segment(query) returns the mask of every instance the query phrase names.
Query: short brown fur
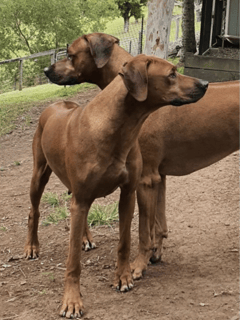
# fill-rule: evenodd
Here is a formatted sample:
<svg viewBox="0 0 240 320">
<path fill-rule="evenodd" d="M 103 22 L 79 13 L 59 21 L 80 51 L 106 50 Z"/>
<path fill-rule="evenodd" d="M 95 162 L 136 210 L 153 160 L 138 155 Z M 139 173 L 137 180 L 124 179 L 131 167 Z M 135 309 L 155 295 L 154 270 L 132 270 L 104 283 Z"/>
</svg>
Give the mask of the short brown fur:
<svg viewBox="0 0 240 320">
<path fill-rule="evenodd" d="M 129 262 L 130 248 L 130 230 L 135 202 L 135 193 L 142 171 L 142 158 L 137 138 L 142 125 L 150 113 L 170 103 L 179 104 L 196 101 L 203 96 L 207 88 L 207 83 L 190 77 L 179 75 L 172 82 L 171 73 L 174 66 L 166 61 L 158 58 L 140 55 L 125 63 L 119 75 L 99 94 L 83 110 L 75 104 L 66 102 L 52 104 L 42 113 L 33 141 L 33 150 L 34 166 L 30 192 L 32 206 L 29 214 L 28 237 L 25 247 L 25 254 L 27 258 L 36 257 L 40 251 L 37 236 L 37 230 L 39 214 L 39 204 L 42 193 L 52 171 L 56 174 L 66 187 L 72 192 L 71 211 L 70 245 L 65 276 L 65 286 L 62 309 L 59 314 L 68 318 L 72 315 L 79 317 L 83 310 L 79 281 L 81 268 L 80 264 L 82 239 L 87 220 L 88 211 L 94 199 L 105 196 L 114 191 L 117 187 L 121 188 L 119 205 L 120 235 L 117 264 L 113 286 L 123 291 L 127 291 L 133 287 L 133 281 Z M 164 85 L 165 91 L 163 96 L 161 89 Z"/>
</svg>

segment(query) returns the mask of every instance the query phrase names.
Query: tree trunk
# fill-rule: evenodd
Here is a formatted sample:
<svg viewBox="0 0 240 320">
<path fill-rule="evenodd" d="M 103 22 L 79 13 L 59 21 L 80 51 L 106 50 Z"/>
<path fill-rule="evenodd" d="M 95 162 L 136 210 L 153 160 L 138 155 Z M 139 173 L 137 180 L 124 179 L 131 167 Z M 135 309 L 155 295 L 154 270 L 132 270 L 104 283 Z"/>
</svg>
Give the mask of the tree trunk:
<svg viewBox="0 0 240 320">
<path fill-rule="evenodd" d="M 124 31 L 125 33 L 129 31 L 129 19 L 130 19 L 128 15 L 125 15 L 124 18 Z"/>
<path fill-rule="evenodd" d="M 194 10 L 194 1 L 192 0 L 184 0 L 183 5 L 182 26 L 182 38 L 183 50 L 181 58 L 182 63 L 185 59 L 185 54 L 186 52 L 190 52 L 195 53 L 196 51 L 195 27 Z"/>
<path fill-rule="evenodd" d="M 168 45 L 171 25 L 172 13 L 174 5 L 174 0 L 150 0 L 148 3 L 148 17 L 147 24 L 146 37 L 145 54 L 150 55 L 155 55 L 161 58 L 167 59 L 168 53 Z"/>
</svg>

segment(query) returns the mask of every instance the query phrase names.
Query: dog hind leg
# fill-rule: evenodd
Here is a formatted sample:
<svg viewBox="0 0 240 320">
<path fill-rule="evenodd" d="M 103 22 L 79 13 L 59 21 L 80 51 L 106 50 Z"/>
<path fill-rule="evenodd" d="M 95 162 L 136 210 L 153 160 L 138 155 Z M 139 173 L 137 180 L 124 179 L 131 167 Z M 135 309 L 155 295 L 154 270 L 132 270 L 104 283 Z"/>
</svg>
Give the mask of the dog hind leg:
<svg viewBox="0 0 240 320">
<path fill-rule="evenodd" d="M 155 215 L 155 233 L 153 247 L 153 253 L 150 259 L 151 263 L 155 263 L 161 260 L 161 258 L 163 250 L 163 238 L 167 238 L 168 236 L 168 231 L 165 213 L 165 209 L 166 185 L 166 176 L 162 175 L 161 176 L 161 181 L 158 187 L 157 203 L 157 207 Z"/>
<path fill-rule="evenodd" d="M 137 189 L 137 198 L 139 209 L 139 251 L 137 256 L 134 261 L 131 265 L 131 269 L 133 273 L 133 279 L 140 279 L 147 268 L 150 259 L 153 253 L 153 245 L 155 242 L 155 231 L 154 227 L 155 221 L 155 214 L 157 206 L 158 185 L 160 178 L 157 174 L 147 174 L 149 175 L 144 175 L 144 178 L 140 182 Z"/>
<path fill-rule="evenodd" d="M 131 223 L 133 216 L 135 204 L 135 191 L 129 191 L 128 188 L 121 187 L 121 192 L 119 204 L 119 226 L 120 238 L 118 246 L 118 252 L 117 267 L 113 284 L 113 287 L 122 292 L 130 290 L 133 286 L 133 281 L 131 273 L 130 265 L 129 261 L 131 240 Z"/>
<path fill-rule="evenodd" d="M 38 127 L 34 137 L 33 144 L 33 155 L 34 165 L 33 172 L 30 189 L 30 193 L 31 207 L 28 219 L 28 232 L 27 239 L 24 250 L 25 256 L 28 259 L 33 258 L 37 258 L 39 254 L 39 250 L 38 231 L 38 226 L 40 213 L 39 212 L 39 206 L 42 194 L 52 172 L 51 168 L 48 166 L 47 161 L 42 150 L 41 143 L 41 129 Z"/>
<path fill-rule="evenodd" d="M 86 222 L 83 236 L 83 240 L 82 244 L 83 250 L 88 251 L 92 249 L 96 248 L 96 244 L 94 242 L 93 237 L 89 229 L 89 227 L 86 219 Z"/>
</svg>

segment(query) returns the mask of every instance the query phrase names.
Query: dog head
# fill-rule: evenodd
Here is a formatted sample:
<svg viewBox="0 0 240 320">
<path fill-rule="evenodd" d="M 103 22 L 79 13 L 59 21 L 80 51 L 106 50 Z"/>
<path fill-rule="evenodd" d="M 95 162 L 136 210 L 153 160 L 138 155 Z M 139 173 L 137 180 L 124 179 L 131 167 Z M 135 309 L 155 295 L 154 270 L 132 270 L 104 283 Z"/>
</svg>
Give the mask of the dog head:
<svg viewBox="0 0 240 320">
<path fill-rule="evenodd" d="M 91 33 L 93 34 L 84 35 L 80 37 L 76 40 L 68 47 L 67 52 L 67 58 L 61 60 L 57 62 L 49 67 L 44 69 L 45 74 L 50 80 L 50 81 L 59 85 L 70 85 L 79 84 L 83 82 L 92 82 L 91 77 L 92 73 L 96 77 L 99 69 L 106 65 L 109 60 L 113 50 L 114 45 L 119 43 L 119 40 L 115 37 L 102 33 Z"/>
<path fill-rule="evenodd" d="M 156 57 L 143 55 L 138 55 L 122 65 L 122 69 L 119 74 L 122 76 L 124 83 L 130 94 L 138 101 L 147 101 L 149 105 L 153 105 L 157 108 L 163 105 L 171 105 L 178 106 L 195 102 L 202 98 L 206 91 L 208 86 L 208 82 L 203 80 L 182 75 L 178 73 L 175 66 L 167 61 Z"/>
</svg>

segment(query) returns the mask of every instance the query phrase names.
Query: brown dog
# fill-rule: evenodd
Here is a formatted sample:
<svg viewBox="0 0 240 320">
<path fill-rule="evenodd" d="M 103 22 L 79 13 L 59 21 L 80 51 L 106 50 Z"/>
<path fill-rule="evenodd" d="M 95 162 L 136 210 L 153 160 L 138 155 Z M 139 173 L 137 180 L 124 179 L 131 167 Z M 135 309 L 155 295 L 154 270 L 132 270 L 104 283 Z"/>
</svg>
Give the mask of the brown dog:
<svg viewBox="0 0 240 320">
<path fill-rule="evenodd" d="M 118 187 L 122 188 L 119 202 L 120 236 L 118 251 L 117 267 L 114 282 L 114 287 L 124 291 L 131 289 L 133 284 L 129 262 L 130 248 L 130 231 L 135 202 L 135 191 L 142 172 L 142 159 L 137 138 L 142 125 L 149 114 L 157 109 L 169 104 L 178 106 L 187 103 L 195 102 L 203 96 L 208 86 L 207 82 L 177 74 L 176 69 L 173 65 L 164 60 L 143 55 L 139 55 L 123 65 L 121 73 L 107 87 L 90 102 L 84 110 L 66 103 L 50 105 L 42 114 L 33 141 L 33 148 L 34 166 L 30 192 L 32 206 L 29 215 L 29 230 L 25 251 L 27 257 L 31 256 L 38 251 L 38 242 L 35 238 L 39 215 L 39 204 L 42 193 L 52 171 L 56 174 L 66 187 L 72 192 L 71 211 L 70 245 L 65 276 L 65 290 L 60 315 L 70 318 L 72 316 L 79 317 L 83 309 L 82 300 L 80 296 L 80 270 L 81 244 L 88 211 L 94 199 L 108 195 Z"/>
<path fill-rule="evenodd" d="M 139 206 L 139 236 L 140 240 L 138 257 L 132 265 L 134 279 L 142 276 L 142 271 L 146 269 L 149 258 L 153 261 L 160 260 L 162 252 L 162 240 L 168 233 L 165 215 L 165 201 L 166 175 L 186 175 L 210 165 L 235 151 L 239 148 L 239 81 L 210 84 L 206 94 L 200 101 L 195 103 L 193 108 L 189 105 L 177 109 L 169 106 L 157 111 L 150 115 L 140 131 L 139 140 L 143 161 L 143 173 L 137 191 L 137 198 Z M 74 83 L 80 83 L 84 81 L 95 83 L 102 89 L 114 79 L 121 64 L 125 61 L 131 59 L 131 55 L 118 46 L 118 39 L 105 34 L 95 33 L 79 37 L 68 49 L 69 58 L 58 62 L 45 70 L 51 81 L 60 84 L 68 84 L 69 78 L 74 79 Z M 84 238 L 85 246 L 89 248 L 88 239 L 91 247 L 92 237 L 86 225 L 86 237 Z M 77 73 L 82 76 L 77 77 Z"/>
</svg>

